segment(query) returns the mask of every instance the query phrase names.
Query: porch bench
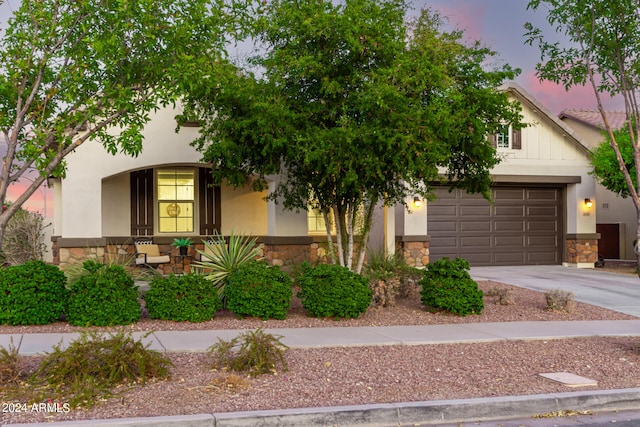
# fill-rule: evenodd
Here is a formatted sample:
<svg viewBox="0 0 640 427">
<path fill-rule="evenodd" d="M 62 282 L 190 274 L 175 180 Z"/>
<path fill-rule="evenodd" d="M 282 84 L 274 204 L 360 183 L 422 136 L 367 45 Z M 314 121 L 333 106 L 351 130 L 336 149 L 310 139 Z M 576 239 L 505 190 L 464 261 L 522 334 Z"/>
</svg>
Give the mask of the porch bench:
<svg viewBox="0 0 640 427">
<path fill-rule="evenodd" d="M 151 241 L 145 241 L 134 241 L 135 249 L 134 257 L 136 265 L 154 265 L 170 263 L 170 255 L 167 253 L 162 254 L 159 249 L 159 246 Z"/>
</svg>

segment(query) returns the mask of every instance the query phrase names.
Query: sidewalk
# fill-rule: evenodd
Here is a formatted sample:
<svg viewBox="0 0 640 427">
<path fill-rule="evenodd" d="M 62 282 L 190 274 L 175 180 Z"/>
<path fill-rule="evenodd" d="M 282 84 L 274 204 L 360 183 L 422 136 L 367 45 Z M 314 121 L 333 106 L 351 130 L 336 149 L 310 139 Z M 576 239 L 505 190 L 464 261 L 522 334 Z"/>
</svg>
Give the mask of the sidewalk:
<svg viewBox="0 0 640 427">
<path fill-rule="evenodd" d="M 598 336 L 640 336 L 640 319 L 636 320 L 592 321 L 507 322 L 408 326 L 352 327 L 286 329 L 265 329 L 269 333 L 283 336 L 282 342 L 291 348 L 393 345 L 412 345 L 456 343 L 487 342 L 505 340 L 536 340 Z M 228 340 L 243 332 L 243 330 L 203 330 L 199 331 L 157 331 L 144 338 L 144 332 L 134 332 L 133 336 L 149 344 L 151 349 L 170 352 L 203 352 L 220 338 Z M 79 337 L 80 333 L 50 334 L 24 334 L 0 335 L 0 346 L 7 348 L 12 340 L 21 355 L 34 355 L 51 351 L 52 347 L 61 342 L 65 344 Z"/>
</svg>

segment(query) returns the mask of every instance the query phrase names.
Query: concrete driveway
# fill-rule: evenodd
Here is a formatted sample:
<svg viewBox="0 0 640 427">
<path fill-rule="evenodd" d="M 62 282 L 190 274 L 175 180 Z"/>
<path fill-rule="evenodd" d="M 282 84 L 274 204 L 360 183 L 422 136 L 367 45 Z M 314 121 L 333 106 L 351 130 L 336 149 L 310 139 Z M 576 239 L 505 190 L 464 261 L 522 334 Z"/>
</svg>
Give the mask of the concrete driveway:
<svg viewBox="0 0 640 427">
<path fill-rule="evenodd" d="M 507 266 L 485 267 L 472 267 L 470 273 L 474 280 L 491 280 L 543 292 L 553 289 L 560 289 L 573 292 L 577 301 L 603 307 L 624 313 L 640 317 L 640 280 L 637 276 L 612 273 L 591 269 L 579 269 L 553 265 L 549 266 Z"/>
</svg>

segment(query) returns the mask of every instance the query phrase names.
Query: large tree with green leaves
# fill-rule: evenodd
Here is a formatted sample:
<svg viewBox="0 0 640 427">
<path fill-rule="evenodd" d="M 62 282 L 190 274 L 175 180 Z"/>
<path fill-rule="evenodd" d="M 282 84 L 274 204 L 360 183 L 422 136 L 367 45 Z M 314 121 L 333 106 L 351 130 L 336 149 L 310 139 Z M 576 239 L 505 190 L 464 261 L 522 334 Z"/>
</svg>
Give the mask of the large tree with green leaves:
<svg viewBox="0 0 640 427">
<path fill-rule="evenodd" d="M 343 2 L 308 0 L 275 0 L 265 4 L 256 18 L 254 37 L 261 50 L 246 63 L 219 62 L 210 74 L 225 77 L 213 83 L 204 80 L 188 98 L 189 119 L 198 118 L 202 124 L 200 137 L 194 144 L 214 166 L 214 180 L 240 186 L 250 183 L 257 189 L 265 188 L 266 179 L 275 183 L 269 197 L 287 208 L 306 211 L 310 204 L 325 214 L 330 250 L 338 263 L 359 272 L 362 267 L 373 210 L 378 201 L 392 206 L 415 194 L 430 197 L 433 182 L 446 182 L 450 185 L 489 195 L 490 169 L 499 161 L 486 137 L 507 122 L 519 126 L 519 108 L 497 87 L 516 73 L 508 66 L 484 68 L 494 52 L 478 43 L 464 44 L 462 31 L 444 32 L 441 17 L 427 9 L 411 22 L 406 21 L 407 5 L 404 0 L 347 0 Z M 331 236 L 331 214 L 336 233 L 335 245 Z"/>
<path fill-rule="evenodd" d="M 531 0 L 528 7 L 535 10 L 541 7 L 548 9 L 547 20 L 554 29 L 566 37 L 566 43 L 549 41 L 540 29 L 530 24 L 526 24 L 528 43 L 538 45 L 541 52 L 541 61 L 537 67 L 539 78 L 562 84 L 566 89 L 578 85 L 589 85 L 593 90 L 596 102 L 604 123 L 608 147 L 596 149 L 593 163 L 595 176 L 606 188 L 632 198 L 638 213 L 637 237 L 640 242 L 640 191 L 638 187 L 640 168 L 640 112 L 637 95 L 640 83 L 640 3 L 636 0 Z M 626 127 L 617 133 L 611 126 L 603 101 L 605 95 L 622 98 L 627 118 Z"/>
<path fill-rule="evenodd" d="M 4 205 L 9 186 L 27 176 L 35 176 L 21 195 L 0 214 L 0 250 L 7 222 L 49 176 L 59 177 L 65 174 L 64 158 L 87 141 L 99 140 L 110 153 L 122 152 L 132 155 L 138 154 L 142 146 L 141 130 L 147 122 L 151 111 L 174 101 L 178 95 L 203 68 L 202 64 L 221 55 L 224 50 L 225 32 L 237 22 L 222 0 L 24 0 L 11 18 L 0 42 L 0 129 L 2 133 L 0 144 L 3 159 L 0 172 L 0 205 Z"/>
</svg>

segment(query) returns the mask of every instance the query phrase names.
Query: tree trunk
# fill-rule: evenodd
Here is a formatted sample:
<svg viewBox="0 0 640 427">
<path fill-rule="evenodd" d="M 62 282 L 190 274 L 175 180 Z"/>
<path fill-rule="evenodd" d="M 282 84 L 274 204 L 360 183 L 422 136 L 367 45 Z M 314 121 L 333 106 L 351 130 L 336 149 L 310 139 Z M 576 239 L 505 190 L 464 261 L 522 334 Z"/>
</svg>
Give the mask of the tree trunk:
<svg viewBox="0 0 640 427">
<path fill-rule="evenodd" d="M 331 230 L 331 224 L 329 216 L 329 211 L 323 209 L 322 213 L 324 218 L 327 238 L 329 255 L 331 260 L 333 264 L 337 263 L 336 255 Z"/>
<path fill-rule="evenodd" d="M 639 279 L 640 277 L 640 207 L 637 207 L 637 224 L 636 239 L 634 243 L 634 251 L 636 256 L 637 266 L 637 272 Z"/>
<path fill-rule="evenodd" d="M 377 201 L 371 200 L 368 206 L 365 206 L 365 209 L 363 222 L 363 234 L 362 241 L 359 253 L 358 263 L 355 272 L 359 274 L 361 273 L 363 266 L 366 253 L 367 246 L 368 240 L 370 234 L 372 217 L 374 208 Z"/>
</svg>

